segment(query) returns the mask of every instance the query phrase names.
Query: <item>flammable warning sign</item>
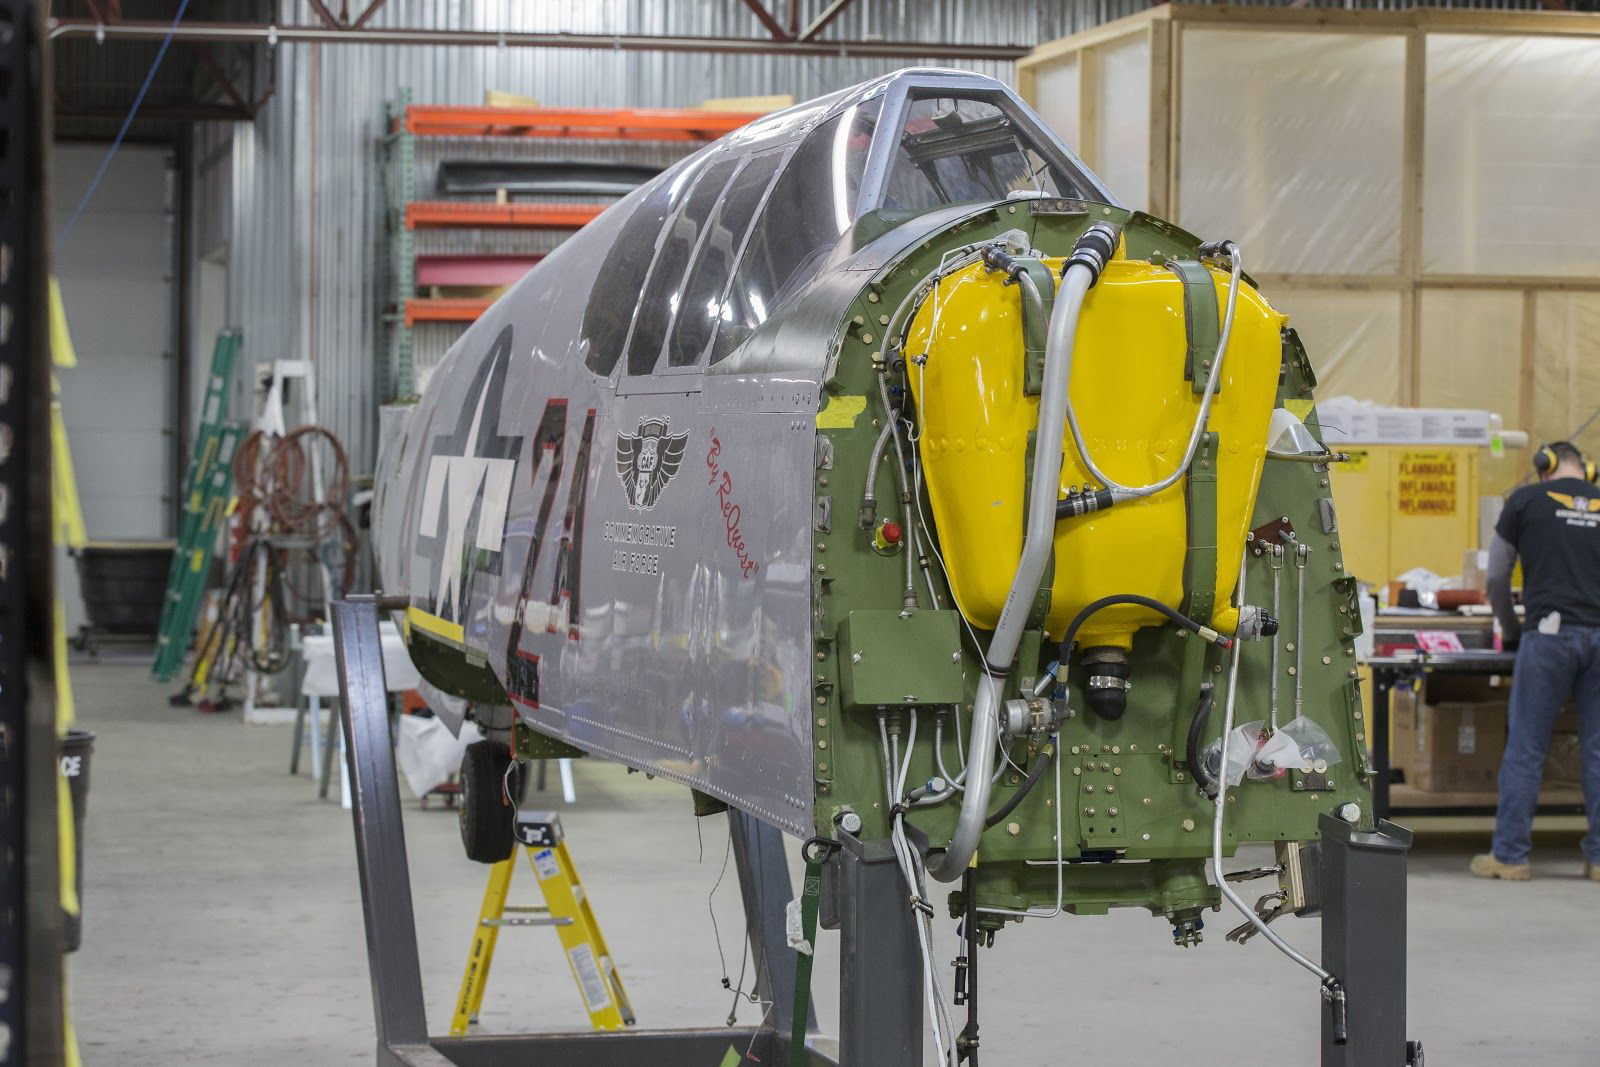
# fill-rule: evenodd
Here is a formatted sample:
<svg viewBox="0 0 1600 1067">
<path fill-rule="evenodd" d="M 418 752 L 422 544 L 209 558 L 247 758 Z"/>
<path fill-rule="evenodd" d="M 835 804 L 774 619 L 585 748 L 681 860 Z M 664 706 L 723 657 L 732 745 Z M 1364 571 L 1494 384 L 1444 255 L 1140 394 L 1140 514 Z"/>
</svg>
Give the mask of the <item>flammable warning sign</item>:
<svg viewBox="0 0 1600 1067">
<path fill-rule="evenodd" d="M 1453 451 L 1403 451 L 1398 457 L 1396 485 L 1396 505 L 1401 515 L 1450 516 L 1456 513 L 1458 493 L 1458 457 Z"/>
</svg>

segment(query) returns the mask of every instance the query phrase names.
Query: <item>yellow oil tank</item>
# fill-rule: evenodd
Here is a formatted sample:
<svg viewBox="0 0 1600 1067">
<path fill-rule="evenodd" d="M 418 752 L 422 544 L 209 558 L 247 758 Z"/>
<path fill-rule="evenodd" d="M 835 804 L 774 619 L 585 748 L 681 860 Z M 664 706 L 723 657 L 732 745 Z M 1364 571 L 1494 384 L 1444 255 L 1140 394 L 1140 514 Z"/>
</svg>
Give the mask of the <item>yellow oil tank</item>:
<svg viewBox="0 0 1600 1067">
<path fill-rule="evenodd" d="M 980 264 L 950 275 L 920 308 L 908 334 L 909 377 L 919 413 L 921 458 L 934 520 L 957 604 L 974 625 L 990 630 L 998 621 L 1022 548 L 1030 434 L 1038 423 L 1038 397 L 1024 395 L 1024 342 L 1019 288 Z M 1086 443 L 1099 469 L 1123 485 L 1140 486 L 1160 480 L 1179 464 L 1201 400 L 1184 374 L 1187 348 L 1183 283 L 1166 265 L 1120 259 L 1111 261 L 1083 304 L 1074 351 L 1070 395 Z M 1218 434 L 1216 609 L 1209 624 L 1226 633 L 1237 627 L 1237 613 L 1230 605 L 1260 477 L 1281 362 L 1281 329 L 1286 321 L 1249 284 L 1241 283 L 1233 329 L 1207 427 Z M 1186 481 L 1181 479 L 1161 493 L 1057 524 L 1047 634 L 1056 639 L 1081 607 L 1109 593 L 1139 593 L 1182 610 L 1187 533 Z M 1079 634 L 1080 645 L 1129 647 L 1135 629 L 1165 621 L 1157 613 L 1134 605 L 1116 605 L 1095 615 Z M 1065 437 L 1061 493 L 1092 481 L 1069 434 Z M 1219 308 L 1226 305 L 1228 274 L 1212 270 Z M 1062 261 L 1047 260 L 1058 279 Z"/>
</svg>

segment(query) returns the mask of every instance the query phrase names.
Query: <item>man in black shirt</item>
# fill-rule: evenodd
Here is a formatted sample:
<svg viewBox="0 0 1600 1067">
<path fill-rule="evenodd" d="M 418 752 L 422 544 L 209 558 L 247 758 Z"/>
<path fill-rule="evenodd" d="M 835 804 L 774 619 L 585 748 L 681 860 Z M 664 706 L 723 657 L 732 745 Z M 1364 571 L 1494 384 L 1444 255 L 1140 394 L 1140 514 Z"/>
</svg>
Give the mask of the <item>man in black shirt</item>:
<svg viewBox="0 0 1600 1067">
<path fill-rule="evenodd" d="M 1593 484 L 1594 469 L 1571 443 L 1559 442 L 1541 448 L 1535 459 L 1539 482 L 1515 490 L 1506 501 L 1490 548 L 1488 595 L 1507 647 L 1517 647 L 1509 710 L 1508 740 L 1499 775 L 1499 801 L 1492 851 L 1472 858 L 1471 872 L 1481 877 L 1521 880 L 1530 878 L 1531 826 L 1554 722 L 1568 698 L 1575 698 L 1579 708 L 1583 787 L 1589 830 L 1582 843 L 1586 878 L 1600 882 L 1600 489 Z M 1511 573 L 1518 556 L 1522 561 L 1525 617 L 1521 623 L 1514 614 L 1510 592 Z"/>
</svg>

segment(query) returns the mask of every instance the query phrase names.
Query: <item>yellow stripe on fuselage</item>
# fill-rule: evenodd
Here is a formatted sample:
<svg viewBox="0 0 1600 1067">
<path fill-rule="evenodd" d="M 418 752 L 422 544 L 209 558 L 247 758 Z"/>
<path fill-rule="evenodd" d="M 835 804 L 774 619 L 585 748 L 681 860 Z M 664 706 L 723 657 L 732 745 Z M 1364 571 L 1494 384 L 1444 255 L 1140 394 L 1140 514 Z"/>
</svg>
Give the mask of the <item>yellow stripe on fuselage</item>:
<svg viewBox="0 0 1600 1067">
<path fill-rule="evenodd" d="M 422 632 L 432 637 L 458 648 L 465 648 L 464 629 L 461 624 L 451 622 L 412 606 L 406 609 L 405 620 L 408 627 Z"/>
</svg>

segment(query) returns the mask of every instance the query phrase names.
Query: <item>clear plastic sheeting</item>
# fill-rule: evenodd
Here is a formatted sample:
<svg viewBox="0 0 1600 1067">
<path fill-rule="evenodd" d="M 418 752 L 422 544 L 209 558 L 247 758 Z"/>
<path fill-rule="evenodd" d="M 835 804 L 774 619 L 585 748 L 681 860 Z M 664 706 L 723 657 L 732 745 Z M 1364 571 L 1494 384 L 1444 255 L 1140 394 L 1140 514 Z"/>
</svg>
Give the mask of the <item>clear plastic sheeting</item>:
<svg viewBox="0 0 1600 1067">
<path fill-rule="evenodd" d="M 1534 442 L 1562 439 L 1574 434 L 1600 407 L 1600 293 L 1541 292 L 1535 298 L 1535 356 L 1530 421 L 1526 428 Z M 1578 437 L 1577 444 L 1591 454 L 1600 453 L 1600 419 Z"/>
<path fill-rule="evenodd" d="M 1048 126 L 1076 153 L 1081 153 L 1079 121 L 1080 94 L 1079 89 L 1079 62 L 1073 55 L 1055 63 L 1034 68 L 1034 83 L 1032 95 L 1035 108 Z"/>
<path fill-rule="evenodd" d="M 1095 94 L 1097 130 L 1094 168 L 1111 192 L 1130 208 L 1144 210 L 1149 204 L 1150 80 L 1150 49 L 1148 37 L 1143 33 L 1096 48 L 1098 72 Z"/>
<path fill-rule="evenodd" d="M 1255 780 L 1272 780 L 1291 770 L 1324 770 L 1342 761 L 1342 755 L 1325 730 L 1314 722 L 1302 716 L 1298 716 L 1273 733 L 1264 721 L 1258 720 L 1235 727 L 1229 736 L 1227 765 L 1223 777 L 1229 787 L 1237 786 L 1247 776 Z M 1221 738 L 1216 738 L 1201 752 L 1201 761 L 1214 775 L 1221 755 Z"/>
<path fill-rule="evenodd" d="M 1289 410 L 1280 407 L 1273 410 L 1268 429 L 1268 447 L 1272 452 L 1287 455 L 1297 455 L 1318 456 L 1323 455 L 1327 452 L 1301 421 Z"/>
<path fill-rule="evenodd" d="M 1264 286 L 1274 307 L 1290 316 L 1290 326 L 1296 329 L 1304 345 L 1318 380 L 1319 396 L 1347 395 L 1382 404 L 1398 404 L 1402 397 L 1400 359 L 1400 294 L 1392 290 L 1332 290 Z"/>
<path fill-rule="evenodd" d="M 1297 751 L 1300 768 L 1322 770 L 1342 762 L 1342 755 L 1326 730 L 1314 721 L 1303 716 L 1298 716 L 1281 727 L 1277 736 L 1292 739 Z M 1280 766 L 1291 767 L 1289 763 L 1280 763 Z"/>
<path fill-rule="evenodd" d="M 1244 779 L 1246 772 L 1253 762 L 1262 739 L 1262 734 L 1266 724 L 1264 720 L 1258 720 L 1235 727 L 1229 735 L 1227 751 L 1227 765 L 1223 769 L 1222 779 L 1230 787 L 1236 786 Z M 1214 773 L 1218 770 L 1223 740 L 1219 737 L 1211 742 L 1201 753 L 1201 762 Z"/>
<path fill-rule="evenodd" d="M 1252 271 L 1391 275 L 1398 270 L 1404 67 L 1404 38 L 1390 35 L 1209 30 L 1186 27 L 1182 35 L 1179 189 L 1176 222 L 1207 239 L 1233 238 L 1247 251 Z"/>
<path fill-rule="evenodd" d="M 1521 379 L 1522 293 L 1469 290 L 1424 290 L 1421 296 L 1420 393 L 1417 399 L 1420 406 L 1438 408 L 1484 408 L 1501 413 L 1509 425 L 1515 425 L 1520 408 L 1523 385 Z"/>
<path fill-rule="evenodd" d="M 1422 264 L 1426 272 L 1551 275 L 1592 275 L 1600 272 L 1600 129 L 1600 39 L 1433 34 L 1427 39 L 1426 66 Z"/>
</svg>

